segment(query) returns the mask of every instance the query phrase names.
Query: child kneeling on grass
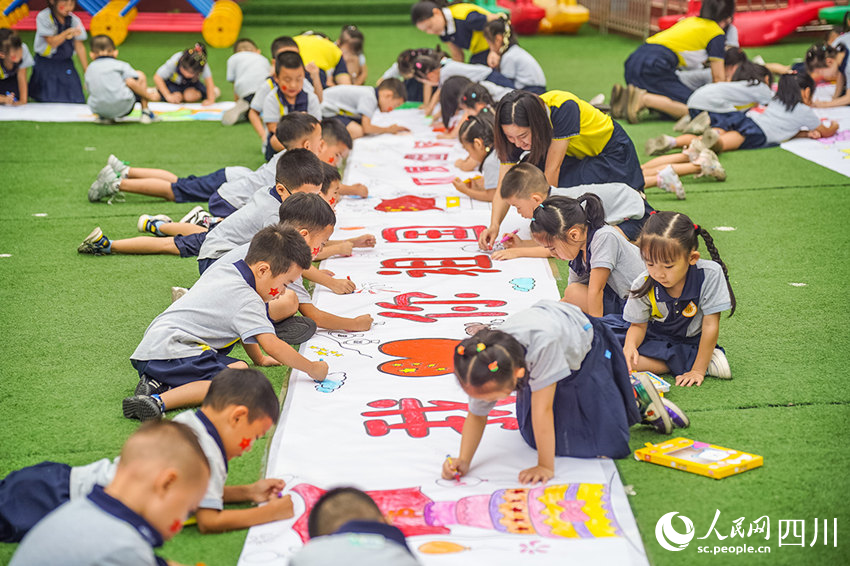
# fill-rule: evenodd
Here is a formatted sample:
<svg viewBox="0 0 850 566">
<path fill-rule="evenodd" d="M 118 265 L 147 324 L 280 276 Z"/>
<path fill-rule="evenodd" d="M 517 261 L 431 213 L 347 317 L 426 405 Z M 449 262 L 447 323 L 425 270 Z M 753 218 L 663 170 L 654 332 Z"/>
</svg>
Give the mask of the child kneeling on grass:
<svg viewBox="0 0 850 566">
<path fill-rule="evenodd" d="M 183 296 L 153 321 L 131 357 L 131 362 L 138 372 L 140 378 L 133 397 L 125 398 L 122 402 L 124 417 L 145 420 L 161 418 L 165 410 L 197 405 L 202 401 L 210 385 L 209 380 L 226 367 L 247 368 L 246 362 L 227 355 L 238 340 L 242 340 L 246 352 L 254 363 L 260 366 L 285 365 L 302 370 L 316 380 L 324 380 L 329 368 L 324 361 L 311 362 L 277 337 L 266 304 L 283 291 L 311 265 L 310 247 L 295 229 L 279 225 L 273 225 L 262 229 L 253 238 L 245 259 L 223 266 L 208 277 L 203 277 Z"/>
<path fill-rule="evenodd" d="M 55 462 L 45 462 L 12 472 L 0 482 L 0 540 L 7 542 L 23 541 L 12 559 L 11 564 L 89 564 L 126 563 L 155 565 L 164 562 L 153 554 L 153 550 L 178 533 L 189 514 L 197 507 L 208 488 L 211 472 L 200 436 L 203 429 L 184 422 L 162 421 L 146 423 L 129 437 L 116 460 L 103 459 L 86 466 L 73 467 Z"/>
</svg>

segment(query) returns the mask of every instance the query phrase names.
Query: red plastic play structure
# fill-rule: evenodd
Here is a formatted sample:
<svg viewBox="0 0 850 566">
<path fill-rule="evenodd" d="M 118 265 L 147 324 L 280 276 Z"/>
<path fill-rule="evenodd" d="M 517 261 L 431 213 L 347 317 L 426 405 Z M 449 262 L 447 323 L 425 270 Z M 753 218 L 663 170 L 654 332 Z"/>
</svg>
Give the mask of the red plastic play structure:
<svg viewBox="0 0 850 566">
<path fill-rule="evenodd" d="M 498 0 L 498 5 L 509 10 L 511 15 L 511 24 L 513 28 L 518 34 L 525 35 L 531 35 L 537 33 L 542 19 L 547 15 L 544 9 L 537 6 L 530 0 L 518 0 L 514 1 L 504 0 Z"/>
<path fill-rule="evenodd" d="M 834 6 L 834 2 L 828 1 L 805 2 L 804 0 L 789 0 L 789 7 L 780 9 L 763 11 L 742 12 L 735 13 L 734 24 L 738 31 L 741 47 L 751 47 L 769 45 L 794 32 L 796 28 L 818 18 L 818 11 L 824 8 Z M 683 15 L 662 16 L 658 20 L 658 26 L 663 30 L 668 28 L 684 17 L 698 16 L 701 4 L 699 0 L 689 0 L 687 13 Z"/>
</svg>

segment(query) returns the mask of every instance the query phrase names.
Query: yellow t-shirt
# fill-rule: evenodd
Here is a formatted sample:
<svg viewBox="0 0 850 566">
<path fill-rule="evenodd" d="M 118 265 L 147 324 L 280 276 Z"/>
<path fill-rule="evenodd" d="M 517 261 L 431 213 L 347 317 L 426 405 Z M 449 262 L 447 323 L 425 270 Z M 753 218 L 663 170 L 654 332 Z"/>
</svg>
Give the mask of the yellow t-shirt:
<svg viewBox="0 0 850 566">
<path fill-rule="evenodd" d="M 312 62 L 316 64 L 318 68 L 327 72 L 332 71 L 336 68 L 342 57 L 341 49 L 330 40 L 321 36 L 315 35 L 298 35 L 293 38 L 298 46 L 301 57 L 305 64 Z"/>
<path fill-rule="evenodd" d="M 440 37 L 443 42 L 451 42 L 464 49 L 468 49 L 471 54 L 487 51 L 489 47 L 481 31 L 487 22 L 487 16 L 492 15 L 487 10 L 471 3 L 461 3 L 452 5 L 446 8 L 453 18 L 453 22 L 447 22 L 447 28 L 446 35 Z"/>
<path fill-rule="evenodd" d="M 569 145 L 566 151 L 566 155 L 580 159 L 587 156 L 595 156 L 600 154 L 612 136 L 613 130 L 613 122 L 610 116 L 598 110 L 588 103 L 569 92 L 553 90 L 545 93 L 540 97 L 549 109 L 550 121 L 553 127 L 553 139 L 569 139 Z"/>
<path fill-rule="evenodd" d="M 678 22 L 671 27 L 656 34 L 647 39 L 645 43 L 661 45 L 673 51 L 678 57 L 680 67 L 695 68 L 702 66 L 706 60 L 723 60 L 725 52 L 725 32 L 715 21 L 696 17 L 689 17 Z"/>
</svg>

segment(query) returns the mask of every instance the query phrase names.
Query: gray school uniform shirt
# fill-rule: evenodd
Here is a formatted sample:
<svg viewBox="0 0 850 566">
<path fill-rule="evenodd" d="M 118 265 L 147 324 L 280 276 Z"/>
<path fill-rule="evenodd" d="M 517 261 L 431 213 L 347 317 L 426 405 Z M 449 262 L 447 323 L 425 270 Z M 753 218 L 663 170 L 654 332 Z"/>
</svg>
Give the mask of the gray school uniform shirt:
<svg viewBox="0 0 850 566">
<path fill-rule="evenodd" d="M 274 87 L 266 96 L 264 100 L 261 114 L 263 123 L 277 123 L 283 115 L 287 113 L 286 109 L 282 106 L 278 98 L 278 89 Z M 313 92 L 309 92 L 304 90 L 308 98 L 308 104 L 307 113 L 321 121 L 322 117 L 322 105 L 317 97 Z M 309 84 L 305 78 L 304 85 Z"/>
<path fill-rule="evenodd" d="M 564 196 L 576 199 L 583 194 L 592 193 L 598 196 L 602 202 L 605 213 L 605 222 L 611 225 L 616 225 L 628 219 L 642 219 L 645 213 L 645 201 L 639 192 L 626 184 L 617 182 L 609 183 L 585 184 L 571 187 L 550 187 L 549 196 Z"/>
<path fill-rule="evenodd" d="M 249 273 L 247 279 L 236 265 L 224 266 L 209 277 L 202 276 L 186 294 L 153 320 L 145 332 L 141 342 L 131 356 L 133 360 L 160 360 L 179 359 L 197 356 L 210 348 L 217 350 L 227 347 L 240 339 L 245 343 L 257 343 L 256 336 L 265 333 L 274 334 L 274 328 L 267 314 L 266 305 L 254 287 L 253 275 Z M 211 234 L 220 229 L 219 225 Z"/>
<path fill-rule="evenodd" d="M 476 83 L 484 81 L 493 71 L 491 68 L 485 65 L 464 63 L 447 58 L 444 58 L 441 63 L 439 83 L 441 87 L 448 78 L 455 76 L 463 76 Z"/>
<path fill-rule="evenodd" d="M 789 111 L 781 101 L 774 100 L 761 112 L 751 110 L 747 112 L 747 116 L 752 119 L 764 133 L 767 145 L 779 144 L 789 140 L 795 136 L 802 130 L 812 130 L 820 126 L 820 120 L 811 107 L 801 102 Z"/>
<path fill-rule="evenodd" d="M 239 260 L 244 260 L 250 246 L 250 241 L 231 250 L 224 255 L 210 267 L 207 271 L 211 271 L 219 268 L 223 266 L 229 265 Z M 285 286 L 296 294 L 299 304 L 312 304 L 312 298 L 310 294 L 307 290 L 303 282 L 303 278 L 299 278 Z"/>
<path fill-rule="evenodd" d="M 749 81 L 735 81 L 712 83 L 701 87 L 694 91 L 687 101 L 687 105 L 689 109 L 719 113 L 729 113 L 739 111 L 745 111 L 754 106 L 768 104 L 774 95 L 772 89 L 762 81 L 752 85 Z"/>
<path fill-rule="evenodd" d="M 289 562 L 289 566 L 324 566 L 342 564 L 349 566 L 370 566 L 381 565 L 404 566 L 417 566 L 421 563 L 403 547 L 379 534 L 367 533 L 353 533 L 349 532 L 322 536 L 311 539 L 302 549 L 295 554 Z"/>
<path fill-rule="evenodd" d="M 687 327 L 686 337 L 692 337 L 701 334 L 703 316 L 724 311 L 731 308 L 731 299 L 726 281 L 721 268 L 719 264 L 711 260 L 698 259 L 696 265 L 697 269 L 703 270 L 704 279 L 700 291 L 696 311 Z M 670 313 L 665 303 L 661 301 L 656 301 L 658 311 L 653 319 L 653 308 L 651 296 L 654 291 L 650 290 L 648 294 L 643 297 L 637 298 L 630 295 L 624 308 L 623 319 L 630 323 L 646 323 L 654 320 L 665 321 Z M 644 271 L 634 281 L 631 288 L 637 290 L 642 287 L 648 276 L 648 271 Z"/>
<path fill-rule="evenodd" d="M 18 63 L 15 73 L 19 70 L 33 67 L 34 63 L 34 59 L 26 43 L 21 43 L 22 53 L 22 57 L 20 63 Z M 1 64 L 0 66 L 0 79 L 5 79 L 9 77 L 8 72 Z"/>
<path fill-rule="evenodd" d="M 217 191 L 220 197 L 237 209 L 242 208 L 259 189 L 274 186 L 276 181 L 276 175 L 277 163 L 280 158 L 285 152 L 285 149 L 273 155 L 271 159 L 249 174 L 225 183 L 221 185 Z"/>
<path fill-rule="evenodd" d="M 324 90 L 321 106 L 322 116 L 328 118 L 340 115 L 354 117 L 365 117 L 371 119 L 379 110 L 376 87 L 361 85 L 336 85 Z"/>
<path fill-rule="evenodd" d="M 238 97 L 243 98 L 255 93 L 270 73 L 271 66 L 269 60 L 262 54 L 250 51 L 240 51 L 228 57 L 226 65 L 226 80 L 233 83 L 234 92 Z"/>
<path fill-rule="evenodd" d="M 126 115 L 131 111 L 136 101 L 135 94 L 126 84 L 125 80 L 138 78 L 138 73 L 126 62 L 118 60 L 112 57 L 98 57 L 90 63 L 85 73 L 85 86 L 89 93 L 87 104 L 94 113 L 105 118 L 113 118 Z"/>
<path fill-rule="evenodd" d="M 533 393 L 561 380 L 580 368 L 586 355 L 590 350 L 593 338 L 593 328 L 587 316 L 577 307 L 571 304 L 553 300 L 541 300 L 528 309 L 519 312 L 508 317 L 498 329 L 513 336 L 526 350 L 525 360 L 526 364 L 528 383 Z M 480 416 L 486 416 L 496 403 L 469 398 L 469 413 Z"/>
<path fill-rule="evenodd" d="M 182 84 L 185 80 L 181 73 L 178 72 L 178 63 L 184 52 L 185 51 L 179 51 L 174 54 L 164 63 L 157 69 L 156 74 L 165 80 L 169 80 L 177 85 Z M 197 79 L 201 82 L 212 76 L 210 65 L 206 64 Z"/>
<path fill-rule="evenodd" d="M 47 43 L 46 38 L 58 34 L 58 27 L 49 8 L 45 8 L 36 15 L 36 33 L 33 44 L 33 48 L 35 53 L 43 57 L 50 58 L 55 54 L 55 50 Z M 71 13 L 65 17 L 71 19 L 70 26 L 72 28 L 80 30 L 80 33 L 73 39 L 81 41 L 85 41 L 88 37 L 84 27 L 80 19 L 75 14 Z"/>
<path fill-rule="evenodd" d="M 607 283 L 619 297 L 626 298 L 636 277 L 646 269 L 637 247 L 629 242 L 617 228 L 606 225 L 596 230 L 590 242 L 590 268 L 608 268 L 610 272 Z M 588 283 L 590 278 L 589 272 L 583 276 L 578 276 L 570 267 L 568 283 Z"/>
<path fill-rule="evenodd" d="M 254 235 L 265 227 L 279 222 L 279 208 L 282 202 L 274 186 L 259 188 L 244 206 L 223 220 L 215 229 L 210 231 L 200 249 L 197 259 L 217 259 L 236 247 L 242 244 L 250 242 Z"/>
<path fill-rule="evenodd" d="M 97 498 L 101 502 L 105 497 L 108 502 L 106 509 L 88 497 L 67 502 L 56 509 L 39 522 L 24 538 L 12 558 L 9 566 L 154 566 L 159 564 L 152 548 L 162 545 L 162 537 L 148 522 L 118 501 L 100 492 Z"/>
<path fill-rule="evenodd" d="M 481 169 L 485 189 L 496 189 L 498 185 L 500 166 L 501 165 L 498 158 L 497 152 L 493 149 L 482 164 Z"/>
<path fill-rule="evenodd" d="M 539 64 L 531 54 L 518 45 L 511 45 L 501 56 L 499 67 L 499 72 L 508 78 L 513 80 L 517 89 L 521 89 L 530 86 L 538 86 L 545 87 L 546 81 L 544 72 Z"/>
</svg>

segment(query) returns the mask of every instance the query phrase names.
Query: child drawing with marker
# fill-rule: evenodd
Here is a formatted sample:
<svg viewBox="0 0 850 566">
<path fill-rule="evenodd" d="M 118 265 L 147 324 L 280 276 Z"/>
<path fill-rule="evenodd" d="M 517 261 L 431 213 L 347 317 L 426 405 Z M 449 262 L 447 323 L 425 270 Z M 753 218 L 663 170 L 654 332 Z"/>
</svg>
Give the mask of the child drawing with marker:
<svg viewBox="0 0 850 566">
<path fill-rule="evenodd" d="M 454 369 L 460 385 L 470 398 L 468 415 L 464 423 L 459 456 L 447 458 L 442 467 L 442 478 L 449 479 L 466 475 L 483 434 L 488 414 L 498 401 L 516 393 L 516 410 L 520 432 L 526 443 L 538 451 L 537 464 L 519 472 L 519 481 L 524 484 L 549 481 L 555 475 L 555 456 L 624 458 L 629 454 L 629 428 L 643 417 L 654 424 L 666 410 L 652 385 L 641 383 L 652 397 L 639 408 L 624 357 L 614 334 L 602 321 L 585 315 L 576 305 L 550 300 L 544 300 L 507 318 L 498 330 L 485 329 L 462 341 L 454 350 Z"/>
<path fill-rule="evenodd" d="M 493 114 L 489 111 L 483 111 L 477 115 L 468 117 L 461 124 L 458 134 L 458 138 L 462 146 L 468 152 L 468 158 L 464 161 L 472 161 L 476 163 L 480 175 L 463 181 L 456 177 L 452 182 L 457 190 L 473 199 L 488 202 L 492 202 L 499 178 L 499 161 L 494 149 L 494 139 L 493 135 L 494 121 Z"/>
<path fill-rule="evenodd" d="M 728 273 L 711 236 L 706 229 L 697 225 L 686 215 L 668 210 L 650 215 L 637 242 L 647 269 L 634 282 L 623 312 L 623 319 L 629 324 L 623 349 L 630 371 L 648 371 L 658 374 L 674 374 L 678 386 L 702 385 L 705 375 L 731 380 L 731 370 L 723 349 L 717 346 L 719 331 L 720 313 L 731 308 L 730 317 L 735 311 L 736 301 L 729 282 Z M 702 237 L 713 261 L 700 259 L 697 237 Z"/>
<path fill-rule="evenodd" d="M 376 237 L 372 234 L 363 234 L 363 235 L 343 240 L 329 240 L 321 251 L 314 258 L 314 262 L 338 255 L 343 256 L 351 256 L 354 248 L 374 248 L 376 244 Z M 337 168 L 324 162 L 322 166 L 324 178 L 321 190 L 321 195 L 334 211 L 340 199 L 341 189 L 341 176 Z"/>
</svg>

